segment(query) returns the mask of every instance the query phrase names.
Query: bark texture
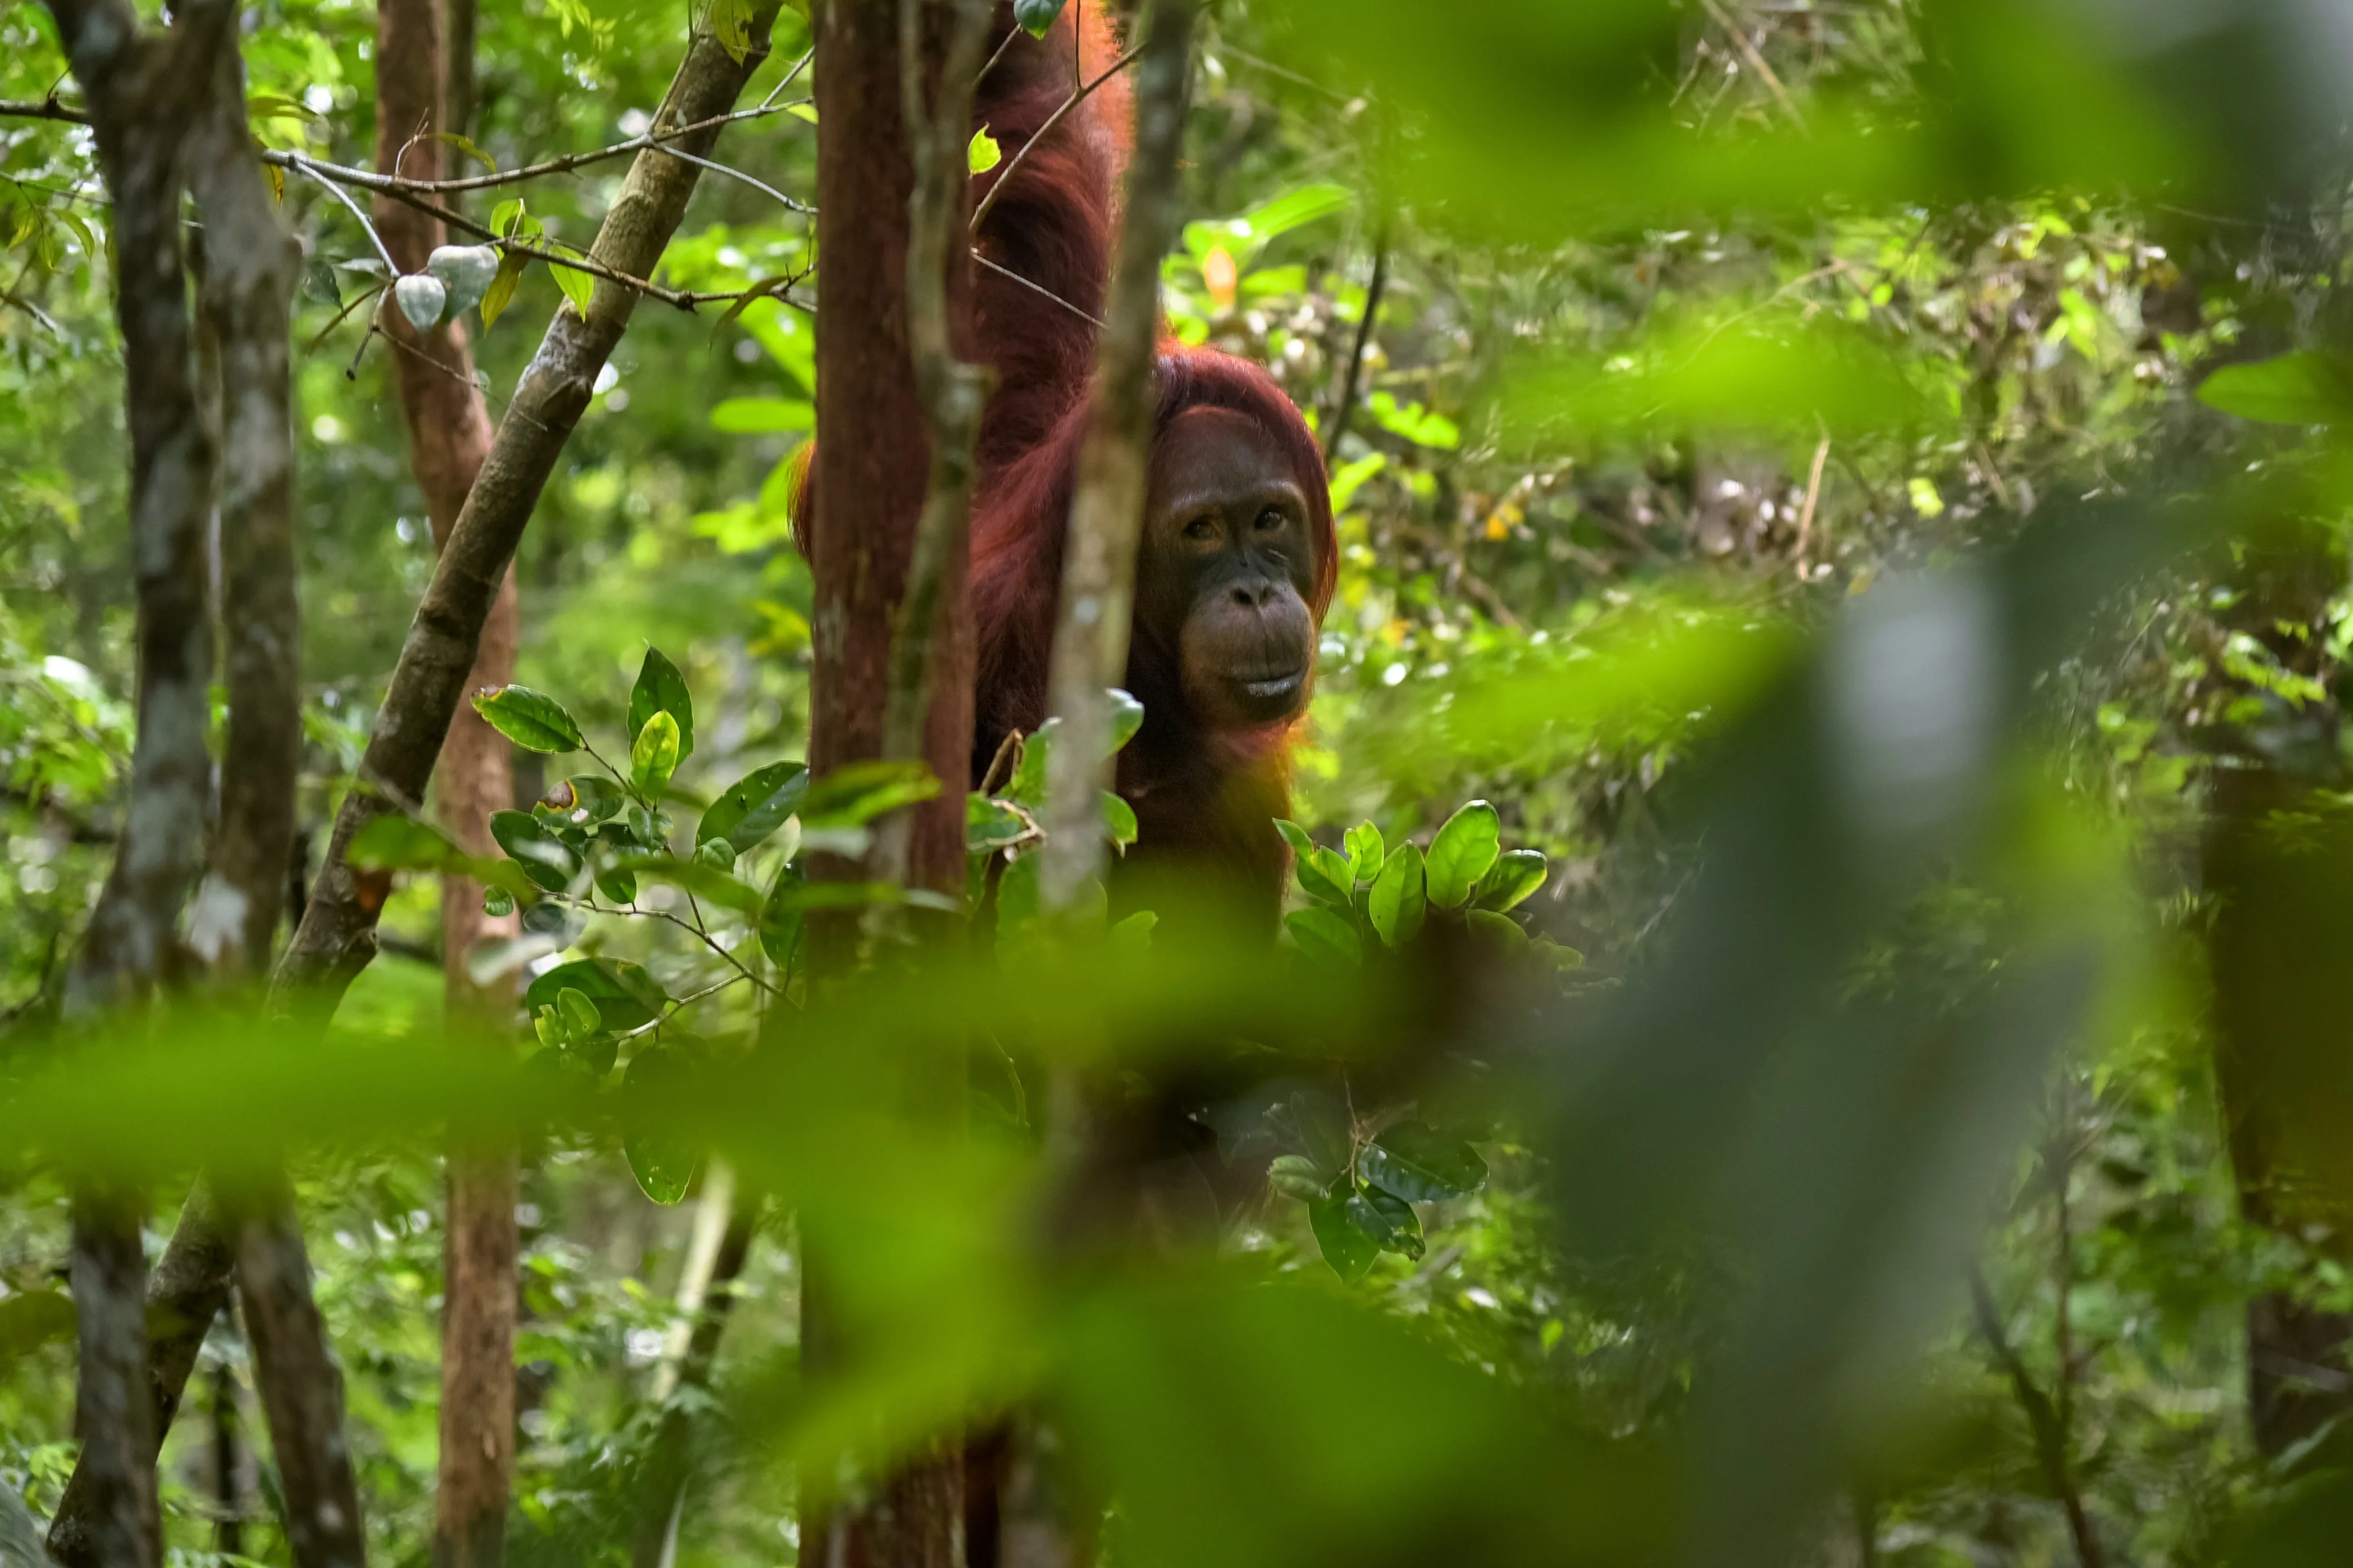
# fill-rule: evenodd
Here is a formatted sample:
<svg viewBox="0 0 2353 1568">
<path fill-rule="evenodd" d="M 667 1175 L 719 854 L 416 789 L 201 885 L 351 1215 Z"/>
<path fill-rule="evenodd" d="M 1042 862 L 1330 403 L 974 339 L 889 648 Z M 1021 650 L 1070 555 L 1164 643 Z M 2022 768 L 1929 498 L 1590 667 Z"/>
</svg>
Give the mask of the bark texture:
<svg viewBox="0 0 2353 1568">
<path fill-rule="evenodd" d="M 261 1401 L 267 1416 L 285 1502 L 285 1529 L 296 1568 L 364 1568 L 365 1537 L 345 1435 L 343 1387 L 311 1292 L 311 1275 L 289 1189 L 273 1183 L 238 1199 L 237 1284 Z"/>
<path fill-rule="evenodd" d="M 1082 449 L 1072 501 L 1051 667 L 1050 711 L 1062 721 L 1062 739 L 1050 754 L 1040 893 L 1049 910 L 1069 909 L 1086 881 L 1102 874 L 1105 861 L 1099 800 L 1111 780 L 1109 689 L 1122 684 L 1127 666 L 1137 552 L 1146 498 L 1155 390 L 1153 378 L 1159 324 L 1160 260 L 1176 243 L 1179 224 L 1178 162 L 1183 142 L 1196 0 L 1151 0 L 1135 92 L 1136 140 L 1127 174 L 1119 241 L 1110 280 L 1085 443 Z"/>
<path fill-rule="evenodd" d="M 75 1194 L 70 1286 L 78 1314 L 77 1429 L 82 1442 L 76 1479 L 84 1479 L 87 1511 L 79 1530 L 62 1543 L 52 1530 L 51 1553 L 61 1562 L 86 1563 L 102 1568 L 154 1568 L 160 1560 L 160 1523 L 154 1463 L 157 1446 L 151 1406 L 145 1395 L 146 1337 L 142 1315 L 145 1267 L 141 1237 L 141 1201 L 131 1193 L 87 1184 Z M 58 1553 L 61 1543 L 74 1553 L 70 1559 Z"/>
<path fill-rule="evenodd" d="M 519 1177 L 512 1148 L 454 1152 L 447 1163 L 444 1308 L 434 1559 L 437 1568 L 493 1568 L 501 1559 L 514 1458 L 517 1228 L 513 1214 Z M 426 500 L 435 548 L 444 550 L 494 439 L 463 321 L 452 320 L 421 334 L 396 310 L 380 318 L 396 350 L 393 362 L 416 479 Z M 471 59 L 453 63 L 441 0 L 382 0 L 377 8 L 377 172 L 433 181 L 444 175 L 444 144 L 434 137 L 450 128 L 447 89 L 454 70 L 471 81 Z M 432 780 L 439 820 L 451 840 L 473 855 L 496 855 L 489 816 L 513 803 L 512 756 L 508 742 L 466 704 L 453 713 Z M 513 1005 L 511 978 L 478 986 L 469 963 L 478 945 L 518 933 L 517 917 L 486 914 L 480 883 L 461 875 L 445 875 L 440 894 L 447 1014 L 478 1023 L 495 1039 Z M 465 685 L 471 690 L 512 681 L 520 636 L 517 584 L 511 562 L 499 583 Z M 417 272 L 448 237 L 438 217 L 380 194 L 372 202 L 375 226 L 403 271 Z"/>
</svg>

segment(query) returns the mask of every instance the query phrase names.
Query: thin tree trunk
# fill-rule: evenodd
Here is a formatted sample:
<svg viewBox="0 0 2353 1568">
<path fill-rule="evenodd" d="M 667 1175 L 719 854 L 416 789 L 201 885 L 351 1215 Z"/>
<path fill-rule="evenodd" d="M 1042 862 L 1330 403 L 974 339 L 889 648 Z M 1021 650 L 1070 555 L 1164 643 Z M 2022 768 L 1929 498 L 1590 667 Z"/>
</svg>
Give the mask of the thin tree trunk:
<svg viewBox="0 0 2353 1568">
<path fill-rule="evenodd" d="M 514 1458 L 516 1278 L 520 1237 L 514 1217 L 519 1179 L 513 1148 L 452 1151 L 447 1165 L 439 1447 L 433 1559 L 436 1568 L 495 1568 L 501 1559 Z M 385 311 L 383 328 L 396 346 L 394 362 L 415 477 L 424 495 L 436 549 L 444 549 L 494 439 L 464 325 L 454 320 L 421 334 L 398 311 Z M 443 0 L 381 0 L 377 12 L 377 166 L 380 173 L 426 179 L 442 177 L 447 84 L 456 69 L 471 80 L 471 61 L 455 62 L 445 46 Z M 496 855 L 489 816 L 512 804 L 512 756 L 505 740 L 462 704 L 452 718 L 433 777 L 438 816 L 450 839 L 473 855 Z M 496 1041 L 504 1039 L 514 1000 L 511 979 L 477 986 L 469 963 L 479 944 L 517 934 L 517 917 L 487 915 L 479 882 L 455 873 L 442 878 L 441 917 L 447 1016 Z M 519 627 L 516 580 L 510 562 L 492 602 L 466 683 L 469 689 L 504 685 L 513 679 Z M 393 258 L 405 272 L 419 271 L 446 236 L 439 219 L 380 194 L 372 203 L 375 226 Z"/>
<path fill-rule="evenodd" d="M 1131 627 L 1136 556 L 1145 504 L 1153 423 L 1161 259 L 1175 244 L 1179 225 L 1177 164 L 1182 147 L 1196 0 L 1151 0 L 1135 92 L 1136 142 L 1125 181 L 1120 239 L 1107 295 L 1087 437 L 1079 459 L 1052 656 L 1050 711 L 1061 721 L 1060 738 L 1050 754 L 1040 891 L 1049 910 L 1066 910 L 1105 863 L 1099 797 L 1111 782 L 1111 718 L 1106 691 L 1124 679 Z"/>
<path fill-rule="evenodd" d="M 111 1009 L 145 1000 L 172 967 L 178 920 L 199 862 L 209 764 L 206 743 L 211 655 L 204 540 L 215 453 L 195 388 L 180 223 L 183 142 L 213 80 L 212 56 L 232 37 L 230 7 L 216 0 L 185 7 L 169 34 L 146 32 L 125 0 L 52 0 L 51 11 L 89 108 L 111 205 L 131 452 L 131 534 L 137 581 L 138 712 L 130 800 L 117 856 L 66 984 L 69 1024 L 93 1029 Z M 74 1195 L 71 1281 L 78 1314 L 77 1426 L 80 1437 L 81 1513 L 53 1527 L 51 1545 L 59 1561 L 111 1568 L 154 1568 L 161 1552 L 142 1240 L 145 1194 L 85 1173 Z"/>
<path fill-rule="evenodd" d="M 311 1292 L 311 1275 L 290 1190 L 277 1178 L 267 1178 L 255 1191 L 240 1191 L 233 1205 L 238 1216 L 237 1280 L 246 1327 L 284 1495 L 288 1542 L 297 1568 L 364 1568 L 364 1534 L 354 1478 L 345 1440 L 343 1387 Z"/>
<path fill-rule="evenodd" d="M 355 790 L 347 796 L 311 897 L 272 981 L 273 1005 L 294 1005 L 322 1025 L 373 951 L 383 885 L 360 886 L 343 859 L 351 837 L 379 814 L 417 803 L 426 788 L 513 550 L 575 424 L 587 405 L 594 379 L 625 329 L 636 299 L 619 286 L 600 280 L 586 315 L 560 307 L 442 556 L 413 625 L 361 768 L 381 793 Z M 657 264 L 700 177 L 697 165 L 649 150 L 634 162 L 620 199 L 607 214 L 590 254 L 616 270 L 641 278 Z M 665 125 L 697 123 L 727 111 L 766 56 L 768 33 L 780 0 L 755 0 L 748 50 L 740 61 L 708 33 L 696 36 L 658 118 Z M 191 1199 L 165 1255 L 187 1267 L 160 1271 L 147 1303 L 149 1315 L 172 1323 L 208 1323 L 217 1309 L 222 1272 L 204 1266 L 228 1249 L 210 1205 Z M 102 42 L 130 37 L 127 9 L 110 0 L 57 0 L 61 37 L 78 40 L 85 16 L 105 14 Z M 52 1525 L 52 1551 L 90 1533 L 96 1492 L 77 1475 Z M 194 1359 L 193 1346 L 185 1358 L 150 1366 L 160 1426 L 175 1409 Z M 719 126 L 669 143 L 699 158 L 711 155 Z"/>
<path fill-rule="evenodd" d="M 917 286 L 927 319 L 922 342 L 911 332 L 909 286 L 913 181 L 898 5 L 866 0 L 824 0 L 815 8 L 818 239 L 828 282 L 818 325 L 818 429 L 808 537 L 816 600 L 810 763 L 815 774 L 884 756 L 920 732 L 920 753 L 946 787 L 891 828 L 887 869 L 911 885 L 960 896 L 964 883 L 964 797 L 971 748 L 974 642 L 965 590 L 966 537 L 953 494 L 942 493 L 929 531 L 920 526 L 943 455 L 953 490 L 956 454 L 934 452 L 932 410 L 916 378 L 919 350 L 935 374 L 963 355 L 969 300 L 969 262 L 963 244 L 934 245 L 940 275 Z M 953 1568 L 961 1562 L 962 1454 L 945 1437 L 878 1480 L 870 1507 L 852 1511 L 829 1506 L 830 1474 L 805 1473 L 801 1552 L 807 1562 L 891 1568 Z M 840 1367 L 856 1336 L 833 1310 L 823 1215 L 803 1214 L 802 1356 L 815 1379 Z M 939 114 L 960 148 L 970 131 L 953 106 L 969 101 L 970 76 L 942 91 L 954 8 L 934 2 L 916 17 L 923 50 L 918 96 L 946 106 Z M 849 963 L 852 931 L 831 922 L 815 931 L 818 963 L 838 972 Z M 961 1099 L 961 1079 L 923 1069 L 910 1087 L 915 1100 Z M 947 174 L 958 194 L 945 210 L 963 220 L 966 175 L 960 159 Z M 894 630 L 908 661 L 893 682 Z M 899 692 L 897 719 L 873 694 Z M 865 876 L 836 861 L 819 874 Z"/>
</svg>

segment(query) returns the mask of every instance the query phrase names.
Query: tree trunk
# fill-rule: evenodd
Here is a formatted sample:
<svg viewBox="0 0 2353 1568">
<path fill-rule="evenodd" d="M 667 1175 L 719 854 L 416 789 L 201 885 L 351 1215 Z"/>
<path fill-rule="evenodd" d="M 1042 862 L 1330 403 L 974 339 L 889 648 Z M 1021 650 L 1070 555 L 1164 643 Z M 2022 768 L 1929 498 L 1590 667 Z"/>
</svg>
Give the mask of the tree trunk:
<svg viewBox="0 0 2353 1568">
<path fill-rule="evenodd" d="M 818 115 L 818 226 L 828 290 L 818 323 L 818 440 L 809 510 L 809 555 L 815 587 L 810 769 L 817 775 L 886 754 L 886 707 L 875 695 L 891 691 L 893 623 L 906 592 L 932 467 L 926 410 L 912 359 L 907 290 L 913 165 L 904 116 L 898 5 L 875 0 L 823 0 L 816 8 L 815 90 Z M 937 619 L 929 630 L 929 710 L 923 727 L 923 755 L 944 786 L 937 798 L 914 808 L 903 842 L 907 883 L 960 896 L 964 883 L 964 805 L 971 750 L 974 641 L 965 592 L 965 539 L 957 529 L 936 565 Z M 822 1496 L 831 1478 L 804 1476 L 803 1561 L 877 1568 L 957 1568 L 962 1560 L 962 1452 L 944 1436 L 879 1479 L 864 1508 L 832 1510 Z M 853 1334 L 831 1311 L 822 1218 L 804 1215 L 803 1350 L 809 1375 L 822 1378 L 850 1352 Z M 952 246 L 945 286 L 949 343 L 961 351 L 968 328 L 969 268 L 964 244 Z M 842 921 L 813 930 L 818 962 L 839 972 L 848 962 L 855 933 Z M 944 25 L 923 28 L 927 54 L 946 45 Z M 816 868 L 821 875 L 862 876 L 839 861 Z M 933 5 L 926 22 L 943 20 L 945 8 Z"/>
<path fill-rule="evenodd" d="M 439 1449 L 433 1560 L 437 1568 L 493 1568 L 501 1561 L 513 1463 L 518 1171 L 512 1148 L 454 1151 L 448 1161 Z M 396 310 L 384 310 L 416 479 L 425 497 L 436 549 L 445 547 L 494 437 L 462 321 L 452 321 L 421 334 Z M 380 0 L 377 16 L 377 166 L 380 173 L 426 179 L 442 177 L 447 84 L 457 72 L 471 79 L 471 61 L 455 62 L 445 45 L 443 0 Z M 490 814 L 513 805 L 511 753 L 506 741 L 462 703 L 452 717 L 434 774 L 438 817 L 450 839 L 473 855 L 496 855 Z M 478 945 L 517 934 L 517 917 L 485 914 L 480 883 L 454 873 L 442 879 L 441 910 L 447 1016 L 453 1024 L 477 1028 L 494 1046 L 507 1039 L 514 998 L 511 980 L 476 985 L 469 963 Z M 520 625 L 516 581 L 509 562 L 485 622 L 466 686 L 472 690 L 512 680 Z M 403 271 L 419 271 L 446 236 L 438 218 L 380 194 L 372 204 L 377 230 Z"/>
</svg>

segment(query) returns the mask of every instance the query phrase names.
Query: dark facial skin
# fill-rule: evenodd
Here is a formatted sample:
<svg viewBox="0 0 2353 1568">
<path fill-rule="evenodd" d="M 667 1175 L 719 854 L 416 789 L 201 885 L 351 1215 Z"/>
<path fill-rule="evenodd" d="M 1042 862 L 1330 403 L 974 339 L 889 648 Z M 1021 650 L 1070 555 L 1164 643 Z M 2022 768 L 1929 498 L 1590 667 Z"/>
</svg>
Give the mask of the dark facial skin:
<svg viewBox="0 0 2353 1568">
<path fill-rule="evenodd" d="M 1228 409 L 1193 408 L 1178 416 L 1155 447 L 1139 564 L 1138 620 L 1171 640 L 1178 651 L 1184 695 L 1198 721 L 1213 732 L 1261 727 L 1294 719 L 1305 709 L 1318 630 L 1307 603 L 1317 567 L 1305 497 L 1278 447 L 1255 421 Z"/>
</svg>

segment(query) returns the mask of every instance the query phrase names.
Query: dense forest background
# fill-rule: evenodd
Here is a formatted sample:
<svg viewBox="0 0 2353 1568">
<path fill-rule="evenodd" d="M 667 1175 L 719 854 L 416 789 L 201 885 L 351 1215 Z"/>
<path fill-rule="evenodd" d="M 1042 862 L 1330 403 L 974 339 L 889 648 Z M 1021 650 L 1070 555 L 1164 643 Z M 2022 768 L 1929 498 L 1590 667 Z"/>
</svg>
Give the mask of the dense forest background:
<svg viewBox="0 0 2353 1568">
<path fill-rule="evenodd" d="M 1534 978 L 1474 967 L 1419 1044 L 1363 1072 L 1413 1117 L 1459 1129 L 1484 1163 L 1352 1263 L 1268 1161 L 1317 1157 L 1306 1091 L 1277 1074 L 1206 1116 L 1250 1182 L 1145 1283 L 1065 1300 L 977 1241 L 1019 1174 L 909 1144 L 813 1142 L 795 1179 L 864 1216 L 844 1256 L 904 1261 L 899 1286 L 966 1314 L 853 1393 L 881 1411 L 880 1450 L 934 1426 L 955 1391 L 1046 1398 L 1110 1519 L 1111 1563 L 1796 1561 L 1958 1565 L 2338 1562 L 2353 963 L 2341 416 L 2353 405 L 2341 129 L 2353 59 L 2323 8 L 1689 0 L 1678 5 L 1221 3 L 1204 12 L 1181 167 L 1182 243 L 1164 262 L 1168 331 L 1261 361 L 1325 437 L 1343 543 L 1299 770 L 1298 815 L 1331 851 L 1427 845 L 1474 798 L 1499 813 L 1503 845 L 1542 852 L 1542 887 L 1517 909 L 1556 948 Z M 444 1295 L 439 1113 L 383 1089 L 376 1065 L 260 1099 L 227 1067 L 151 1089 L 59 1071 L 65 978 L 122 825 L 133 730 L 135 619 L 112 227 L 51 13 L 0 0 L 0 1488 L 47 1520 L 76 1457 L 71 1180 L 35 1117 L 160 1151 L 151 1253 L 216 1144 L 287 1141 L 324 1326 L 343 1373 L 370 1556 L 421 1563 L 433 1541 Z M 761 298 L 638 310 L 547 484 L 515 559 L 522 639 L 514 675 L 625 760 L 646 719 L 630 709 L 649 646 L 693 694 L 691 752 L 656 782 L 683 824 L 755 769 L 805 756 L 814 593 L 787 508 L 815 415 L 809 22 L 789 6 L 654 281 Z M 804 1229 L 774 1182 L 706 1364 L 689 1352 L 757 1117 L 713 1108 L 733 1162 L 560 1117 L 526 1145 L 511 1561 L 649 1563 L 625 1521 L 665 1448 L 694 1457 L 653 1563 L 801 1560 L 796 1458 L 842 1439 L 839 1408 L 796 1374 Z M 293 315 L 305 870 L 315 871 L 436 557 L 396 384 L 397 346 L 367 326 L 387 282 L 379 250 L 328 180 L 268 172 L 303 255 Z M 739 5 L 484 0 L 449 175 L 509 171 L 643 136 L 691 32 L 742 26 Z M 173 1563 L 291 1561 L 252 1365 L 232 1321 L 207 1340 L 160 1469 Z M 376 13 L 342 0 L 247 7 L 237 42 L 263 149 L 374 165 Z M 724 1057 L 762 1023 L 690 878 L 618 917 L 526 923 L 482 975 L 626 960 L 696 1005 L 677 1033 Z M 317 1061 L 376 1062 L 438 1035 L 445 994 L 441 880 L 402 874 Z M 474 219 L 585 248 L 629 167 L 624 159 L 464 194 Z M 472 329 L 494 421 L 580 275 L 534 262 Z M 973 1076 L 980 1142 L 1029 1154 L 1043 1086 Z M 1381 956 L 1338 962 L 1335 1033 L 1367 1029 Z M 565 758 L 518 748 L 518 809 L 562 783 Z"/>
</svg>

